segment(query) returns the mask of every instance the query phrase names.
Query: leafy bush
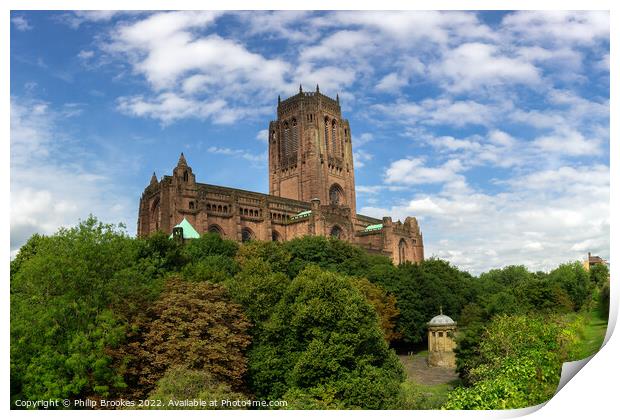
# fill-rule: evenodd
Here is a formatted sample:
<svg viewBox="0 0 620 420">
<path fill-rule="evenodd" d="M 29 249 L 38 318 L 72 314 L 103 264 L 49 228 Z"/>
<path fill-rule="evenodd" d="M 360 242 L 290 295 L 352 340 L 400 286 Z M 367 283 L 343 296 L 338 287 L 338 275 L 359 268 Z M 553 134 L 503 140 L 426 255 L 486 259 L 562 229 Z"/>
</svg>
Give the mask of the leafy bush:
<svg viewBox="0 0 620 420">
<path fill-rule="evenodd" d="M 263 332 L 249 353 L 250 384 L 257 397 L 264 399 L 278 399 L 289 391 L 288 396 L 302 405 L 321 406 L 326 399 L 338 406 L 369 408 L 385 408 L 394 404 L 399 384 L 403 378 L 402 366 L 393 351 L 389 350 L 379 326 L 377 314 L 359 291 L 353 286 L 348 278 L 310 266 L 298 275 L 286 289 L 269 320 L 265 323 Z"/>
<path fill-rule="evenodd" d="M 579 320 L 569 323 L 557 316 L 518 315 L 514 316 L 501 315 L 494 318 L 480 338 L 479 351 L 475 357 L 460 363 L 468 369 L 471 386 L 466 388 L 457 388 L 449 393 L 448 400 L 443 407 L 450 409 L 495 409 L 518 408 L 540 404 L 552 396 L 559 382 L 562 361 L 567 360 L 571 348 L 577 340 Z"/>
<path fill-rule="evenodd" d="M 117 347 L 123 342 L 127 326 L 136 313 L 143 311 L 159 293 L 161 283 L 157 275 L 159 267 L 155 260 L 142 253 L 141 244 L 125 235 L 121 226 L 105 225 L 90 217 L 74 228 L 62 229 L 50 237 L 36 236 L 12 264 L 11 283 L 11 379 L 12 399 L 21 398 L 33 400 L 66 398 L 88 395 L 109 395 L 115 389 L 122 389 L 125 385 L 122 374 L 114 369 L 107 349 Z"/>
<path fill-rule="evenodd" d="M 153 405 L 146 407 L 152 409 L 229 409 L 238 407 L 226 406 L 222 406 L 221 401 L 226 400 L 230 401 L 245 400 L 249 398 L 241 393 L 232 391 L 230 385 L 218 381 L 206 370 L 192 370 L 182 366 L 171 366 L 158 382 L 156 387 L 152 393 L 148 396 L 148 400 L 161 401 L 161 405 Z M 202 400 L 208 404 L 203 407 L 198 405 L 182 406 L 177 403 L 185 400 Z M 213 401 L 217 401 L 217 406 L 212 406 L 207 403 Z"/>
</svg>

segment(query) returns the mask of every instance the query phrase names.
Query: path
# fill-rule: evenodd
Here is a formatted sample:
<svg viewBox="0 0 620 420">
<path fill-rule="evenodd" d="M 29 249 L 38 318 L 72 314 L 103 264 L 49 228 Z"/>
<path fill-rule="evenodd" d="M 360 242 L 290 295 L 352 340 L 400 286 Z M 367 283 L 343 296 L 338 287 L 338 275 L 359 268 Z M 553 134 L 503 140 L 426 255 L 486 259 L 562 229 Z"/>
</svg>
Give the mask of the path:
<svg viewBox="0 0 620 420">
<path fill-rule="evenodd" d="M 426 362 L 426 352 L 421 352 L 412 356 L 406 355 L 398 355 L 405 368 L 408 380 L 411 380 L 419 384 L 431 386 L 436 385 L 447 384 L 458 379 L 458 375 L 454 369 L 439 367 L 429 367 Z"/>
</svg>

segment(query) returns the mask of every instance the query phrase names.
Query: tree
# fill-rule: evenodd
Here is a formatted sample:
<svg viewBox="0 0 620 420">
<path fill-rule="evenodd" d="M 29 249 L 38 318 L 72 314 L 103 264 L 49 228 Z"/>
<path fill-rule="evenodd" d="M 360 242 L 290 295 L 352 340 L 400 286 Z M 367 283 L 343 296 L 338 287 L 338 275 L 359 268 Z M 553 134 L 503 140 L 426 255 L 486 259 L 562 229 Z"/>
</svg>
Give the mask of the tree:
<svg viewBox="0 0 620 420">
<path fill-rule="evenodd" d="M 155 402 L 149 408 L 154 409 L 228 409 L 237 407 L 222 405 L 220 402 L 225 400 L 230 401 L 247 400 L 249 398 L 242 393 L 233 391 L 229 384 L 217 381 L 208 370 L 192 370 L 182 366 L 171 366 L 158 382 L 156 387 L 147 399 Z M 186 400 L 192 400 L 203 401 L 207 403 L 205 407 L 197 405 L 186 406 L 184 405 L 179 406 L 177 402 L 182 402 Z M 217 401 L 217 405 L 213 406 L 209 405 L 210 401 Z"/>
<path fill-rule="evenodd" d="M 381 286 L 377 285 L 362 277 L 350 279 L 353 284 L 365 297 L 368 302 L 373 306 L 379 317 L 380 325 L 384 335 L 385 340 L 389 343 L 392 341 L 400 338 L 401 334 L 395 330 L 396 326 L 396 321 L 399 315 L 399 312 L 396 306 L 396 299 L 393 295 L 386 292 Z"/>
<path fill-rule="evenodd" d="M 320 404 L 316 400 L 330 392 L 337 404 L 348 407 L 375 408 L 385 408 L 393 405 L 398 393 L 398 387 L 404 376 L 399 360 L 383 339 L 376 312 L 348 278 L 310 265 L 290 283 L 249 354 L 250 385 L 258 398 L 277 399 L 288 393 L 306 404 Z M 374 396 L 363 391 L 372 389 L 378 393 Z M 396 392 L 386 396 L 393 387 Z M 380 391 L 379 386 L 388 391 Z"/>
<path fill-rule="evenodd" d="M 297 238 L 284 243 L 284 247 L 291 255 L 290 263 L 288 266 L 288 273 L 291 278 L 295 277 L 308 265 L 313 264 L 325 269 L 343 274 L 354 276 L 367 276 L 370 268 L 375 265 L 391 265 L 391 261 L 388 258 L 380 256 L 372 256 L 360 248 L 347 242 L 332 238 L 327 238 L 320 236 L 306 236 L 302 238 Z"/>
<path fill-rule="evenodd" d="M 408 345 L 421 342 L 426 338 L 426 324 L 431 318 L 439 313 L 439 309 L 443 306 L 443 311 L 458 320 L 458 315 L 467 302 L 471 301 L 474 295 L 473 280 L 470 275 L 455 268 L 445 261 L 432 258 L 417 264 L 404 263 L 397 267 L 380 265 L 369 268 L 368 279 L 380 285 L 396 297 L 396 304 L 400 315 L 397 321 L 397 330 L 402 336 L 404 343 Z"/>
<path fill-rule="evenodd" d="M 73 228 L 60 230 L 50 237 L 34 237 L 14 267 L 11 278 L 11 359 L 12 399 L 20 398 L 32 400 L 66 398 L 88 395 L 107 395 L 125 386 L 122 375 L 114 369 L 108 349 L 118 347 L 123 341 L 128 324 L 135 314 L 143 311 L 158 293 L 160 281 L 157 276 L 158 268 L 151 258 L 141 258 L 141 245 L 124 233 L 122 226 L 102 224 L 92 216 Z"/>
<path fill-rule="evenodd" d="M 246 266 L 248 262 L 258 259 L 267 263 L 272 272 L 276 272 L 287 273 L 288 267 L 291 259 L 291 255 L 285 244 L 280 242 L 254 241 L 249 241 L 242 245 L 236 255 L 236 259 L 242 268 Z"/>
<path fill-rule="evenodd" d="M 243 352 L 251 341 L 247 331 L 250 325 L 240 306 L 230 302 L 225 287 L 204 282 L 194 283 L 184 281 L 178 278 L 170 278 L 167 283 L 165 290 L 152 309 L 152 318 L 146 325 L 141 347 L 144 367 L 141 373 L 141 383 L 147 391 L 160 379 L 163 373 L 172 366 L 181 366 L 191 370 L 206 370 L 218 381 L 228 384 L 233 388 L 241 386 L 247 363 Z"/>
<path fill-rule="evenodd" d="M 590 277 L 580 262 L 561 264 L 559 267 L 551 271 L 548 276 L 549 280 L 552 284 L 556 284 L 566 291 L 572 302 L 574 310 L 578 311 L 587 304 L 591 295 L 593 289 Z"/>
<path fill-rule="evenodd" d="M 259 328 L 270 317 L 279 301 L 283 295 L 290 282 L 289 278 L 283 273 L 279 272 L 273 272 L 270 265 L 263 260 L 256 258 L 243 259 L 241 271 L 235 277 L 228 280 L 225 284 L 229 290 L 233 300 L 243 306 L 244 310 L 254 325 L 254 329 Z M 259 333 L 255 330 L 255 334 Z"/>
<path fill-rule="evenodd" d="M 589 273 L 590 279 L 591 284 L 600 287 L 604 286 L 604 285 L 609 278 L 609 268 L 604 264 L 597 264 L 590 267 Z"/>
</svg>

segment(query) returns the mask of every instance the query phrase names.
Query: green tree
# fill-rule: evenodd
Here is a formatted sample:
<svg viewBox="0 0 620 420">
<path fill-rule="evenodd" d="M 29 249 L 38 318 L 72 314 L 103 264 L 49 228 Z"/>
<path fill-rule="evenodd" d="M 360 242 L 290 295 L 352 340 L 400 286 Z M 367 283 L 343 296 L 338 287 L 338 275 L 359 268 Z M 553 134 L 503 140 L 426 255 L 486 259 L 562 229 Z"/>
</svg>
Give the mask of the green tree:
<svg viewBox="0 0 620 420">
<path fill-rule="evenodd" d="M 292 257 L 288 266 L 288 273 L 291 278 L 295 277 L 308 265 L 316 265 L 324 269 L 352 276 L 362 276 L 366 277 L 371 267 L 375 265 L 391 265 L 391 261 L 385 257 L 370 255 L 359 247 L 338 239 L 319 236 L 304 236 L 284 243 L 284 247 Z"/>
<path fill-rule="evenodd" d="M 222 406 L 221 401 L 225 400 L 230 401 L 245 400 L 249 398 L 242 393 L 233 391 L 228 383 L 217 381 L 212 374 L 207 370 L 191 370 L 184 366 L 171 366 L 158 382 L 152 393 L 148 396 L 148 400 L 161 402 L 161 405 L 154 405 L 147 407 L 153 409 L 224 409 L 237 408 L 229 406 Z M 206 407 L 201 407 L 197 405 L 191 406 L 179 406 L 178 402 L 189 400 L 206 401 Z M 211 401 L 217 401 L 217 406 L 211 406 L 207 404 Z"/>
<path fill-rule="evenodd" d="M 283 295 L 290 282 L 289 278 L 282 272 L 273 272 L 269 263 L 259 258 L 248 258 L 243 260 L 241 264 L 242 268 L 240 272 L 233 278 L 229 279 L 225 284 L 227 286 L 234 301 L 242 305 L 246 313 L 254 325 L 254 329 L 258 328 L 270 317 L 279 301 Z"/>
<path fill-rule="evenodd" d="M 550 272 L 548 277 L 550 282 L 559 286 L 566 292 L 572 301 L 574 310 L 578 311 L 589 302 L 593 289 L 590 277 L 580 262 L 575 262 L 561 265 Z"/>
<path fill-rule="evenodd" d="M 610 275 L 609 268 L 604 264 L 597 264 L 590 267 L 589 273 L 590 279 L 591 284 L 601 288 L 608 280 Z"/>
<path fill-rule="evenodd" d="M 108 349 L 118 347 L 123 341 L 127 325 L 135 314 L 145 309 L 158 293 L 161 282 L 157 276 L 159 267 L 149 258 L 141 258 L 141 244 L 125 234 L 122 226 L 106 225 L 91 217 L 72 229 L 61 229 L 51 237 L 34 237 L 21 257 L 18 253 L 11 278 L 11 379 L 12 399 L 23 398 L 32 400 L 66 398 L 88 395 L 109 395 L 115 389 L 121 389 L 125 386 L 122 375 L 115 370 Z"/>
<path fill-rule="evenodd" d="M 258 398 L 277 399 L 288 393 L 302 404 L 320 404 L 317 400 L 331 394 L 336 405 L 366 408 L 386 408 L 394 405 L 398 394 L 398 387 L 404 376 L 399 360 L 384 340 L 376 312 L 348 278 L 310 265 L 290 283 L 264 328 L 263 332 L 249 353 L 250 385 Z"/>
</svg>

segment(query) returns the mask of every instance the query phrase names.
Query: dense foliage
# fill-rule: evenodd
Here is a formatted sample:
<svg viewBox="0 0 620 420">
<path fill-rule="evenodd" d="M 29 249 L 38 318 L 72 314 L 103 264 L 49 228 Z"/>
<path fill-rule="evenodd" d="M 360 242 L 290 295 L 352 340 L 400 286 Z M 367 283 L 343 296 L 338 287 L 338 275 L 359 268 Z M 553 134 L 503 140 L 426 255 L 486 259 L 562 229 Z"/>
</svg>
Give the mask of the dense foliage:
<svg viewBox="0 0 620 420">
<path fill-rule="evenodd" d="M 594 266 L 588 274 L 579 263 L 564 264 L 549 273 L 532 273 L 522 266 L 511 266 L 474 276 L 434 257 L 419 264 L 393 265 L 388 258 L 369 254 L 351 244 L 331 238 L 305 237 L 282 243 L 254 241 L 240 245 L 211 233 L 180 245 L 161 232 L 140 240 L 125 235 L 122 226 L 104 225 L 91 217 L 74 228 L 60 230 L 53 236 L 34 235 L 11 263 L 11 399 L 107 398 L 112 399 L 284 399 L 290 408 L 432 408 L 445 403 L 445 408 L 514 407 L 545 401 L 557 380 L 557 369 L 576 333 L 575 311 L 585 312 L 595 305 L 603 312 L 609 309 L 609 275 L 605 266 Z M 459 323 L 457 362 L 464 387 L 437 398 L 404 378 L 402 366 L 393 349 L 425 344 L 426 324 L 441 308 Z"/>
<path fill-rule="evenodd" d="M 578 320 L 570 324 L 560 318 L 551 316 L 500 315 L 494 318 L 480 338 L 478 358 L 468 360 L 471 386 L 466 388 L 457 388 L 450 393 L 444 407 L 448 409 L 497 409 L 520 408 L 540 404 L 551 398 L 557 387 L 560 376 L 562 362 L 567 360 L 569 351 L 577 339 Z"/>
<path fill-rule="evenodd" d="M 344 406 L 352 408 L 389 408 L 403 378 L 402 368 L 394 352 L 388 348 L 375 311 L 348 278 L 337 274 L 324 271 L 315 266 L 307 266 L 289 285 L 266 323 L 262 336 L 258 339 L 249 354 L 251 387 L 259 398 L 274 400 L 286 395 L 290 407 L 301 408 L 311 408 L 328 400 L 334 400 Z"/>
</svg>

